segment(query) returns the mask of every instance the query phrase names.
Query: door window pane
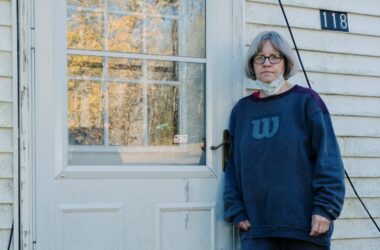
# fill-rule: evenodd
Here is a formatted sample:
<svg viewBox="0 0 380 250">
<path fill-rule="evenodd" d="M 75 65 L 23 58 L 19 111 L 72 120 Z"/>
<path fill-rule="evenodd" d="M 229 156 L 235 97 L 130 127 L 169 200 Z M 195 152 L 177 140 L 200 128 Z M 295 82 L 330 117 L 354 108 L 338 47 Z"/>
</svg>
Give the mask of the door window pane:
<svg viewBox="0 0 380 250">
<path fill-rule="evenodd" d="M 113 146 L 143 145 L 143 125 L 142 102 L 142 84 L 109 83 L 108 87 L 109 89 L 108 93 L 109 97 L 109 144 Z"/>
<path fill-rule="evenodd" d="M 127 0 L 91 1 L 67 0 L 67 47 L 70 49 L 77 49 L 97 51 L 108 51 L 164 55 L 181 56 L 205 58 L 205 35 L 206 31 L 205 12 L 205 0 Z"/>
<path fill-rule="evenodd" d="M 179 121 L 178 117 L 179 113 L 179 86 L 156 84 L 152 84 L 148 86 L 148 129 L 149 139 L 148 144 L 153 146 L 172 145 L 174 140 L 174 136 L 179 133 Z"/>
<path fill-rule="evenodd" d="M 68 48 L 75 49 L 98 50 L 102 50 L 104 43 L 104 36 L 103 29 L 104 13 L 94 10 L 88 10 L 82 11 L 78 9 L 69 9 L 68 14 L 68 18 L 67 25 L 68 29 L 67 34 L 67 42 Z"/>
<path fill-rule="evenodd" d="M 122 14 L 110 14 L 107 24 L 108 34 L 107 43 L 108 41 L 108 51 L 117 51 L 133 53 L 142 53 L 142 21 L 141 17 L 137 16 L 133 16 Z"/>
<path fill-rule="evenodd" d="M 70 55 L 68 62 L 69 74 L 68 89 L 68 127 L 70 148 L 69 157 L 71 164 L 88 164 L 88 160 L 93 160 L 95 164 L 175 164 L 204 164 L 203 148 L 205 136 L 205 65 L 201 63 L 190 63 L 167 61 L 81 56 Z M 78 74 L 78 64 L 85 65 L 82 75 Z M 104 70 L 100 77 L 99 69 Z"/>
<path fill-rule="evenodd" d="M 67 80 L 67 102 L 68 152 L 69 164 L 85 165 L 140 164 L 205 164 L 205 154 L 203 150 L 206 135 L 205 126 L 205 36 L 206 32 L 205 21 L 205 0 L 94 0 L 90 1 L 68 0 L 67 5 Z"/>
<path fill-rule="evenodd" d="M 68 83 L 68 119 L 69 141 L 69 145 L 102 145 L 104 140 L 102 111 L 103 107 L 101 85 L 99 82 L 85 81 L 74 81 L 70 80 Z"/>
</svg>

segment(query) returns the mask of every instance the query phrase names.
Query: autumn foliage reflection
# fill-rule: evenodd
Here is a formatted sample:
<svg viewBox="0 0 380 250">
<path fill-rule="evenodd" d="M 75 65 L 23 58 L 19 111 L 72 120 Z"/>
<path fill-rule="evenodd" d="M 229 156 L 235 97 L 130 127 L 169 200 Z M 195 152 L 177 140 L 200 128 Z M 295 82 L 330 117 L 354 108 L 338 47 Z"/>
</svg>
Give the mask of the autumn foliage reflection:
<svg viewBox="0 0 380 250">
<path fill-rule="evenodd" d="M 122 53 L 201 57 L 205 57 L 205 0 L 181 1 L 187 4 L 181 7 L 178 0 L 108 0 L 106 6 L 103 0 L 67 0 L 67 48 L 73 51 L 68 57 L 68 116 L 69 144 L 74 145 L 128 145 L 143 146 L 154 145 L 158 146 L 173 145 L 173 137 L 180 132 L 181 119 L 186 119 L 180 115 L 182 111 L 193 118 L 195 123 L 202 125 L 186 133 L 194 133 L 193 137 L 199 142 L 204 135 L 204 106 L 199 109 L 199 104 L 204 105 L 204 67 L 170 61 L 145 60 L 122 57 L 111 57 L 107 55 L 91 55 L 94 52 L 114 52 Z M 180 97 L 185 88 L 191 95 L 186 98 L 197 104 L 194 105 L 184 103 L 186 110 L 181 111 Z M 74 55 L 75 51 L 87 51 L 90 55 Z"/>
</svg>

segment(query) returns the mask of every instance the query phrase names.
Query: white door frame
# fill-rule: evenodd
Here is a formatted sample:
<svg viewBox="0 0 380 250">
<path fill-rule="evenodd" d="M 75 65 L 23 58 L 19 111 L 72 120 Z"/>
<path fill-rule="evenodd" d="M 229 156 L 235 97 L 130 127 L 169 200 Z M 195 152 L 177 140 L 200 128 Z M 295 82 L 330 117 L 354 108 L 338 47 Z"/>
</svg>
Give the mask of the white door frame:
<svg viewBox="0 0 380 250">
<path fill-rule="evenodd" d="M 20 121 L 19 133 L 20 144 L 19 155 L 20 159 L 19 163 L 20 201 L 20 213 L 15 220 L 15 226 L 18 219 L 20 220 L 20 229 L 15 231 L 15 249 L 22 249 L 24 250 L 33 249 L 33 241 L 35 234 L 35 201 L 34 197 L 35 181 L 35 145 L 33 121 L 35 116 L 34 113 L 34 57 L 34 0 L 28 1 L 18 1 L 19 23 L 18 32 L 19 30 L 19 59 L 19 90 L 15 89 L 16 97 L 19 96 L 19 102 L 18 106 Z M 232 76 L 231 83 L 234 87 L 232 92 L 234 102 L 241 98 L 245 91 L 243 79 L 244 40 L 245 0 L 232 0 L 233 30 L 233 48 L 232 69 L 231 67 Z M 18 248 L 18 231 L 20 231 L 21 236 L 20 240 L 21 244 Z M 15 196 L 18 192 L 18 182 L 15 181 Z M 17 7 L 16 1 L 12 1 L 14 13 Z M 18 51 L 15 47 L 13 51 Z M 205 0 L 208 1 L 217 1 L 215 0 Z M 221 134 L 218 138 L 221 140 Z M 17 213 L 18 207 L 15 211 Z"/>
<path fill-rule="evenodd" d="M 18 39 L 19 43 L 19 87 L 18 91 L 19 101 L 19 115 L 20 119 L 19 126 L 20 136 L 19 141 L 20 145 L 19 152 L 19 156 L 20 202 L 20 213 L 19 217 L 20 223 L 20 245 L 18 249 L 24 249 L 26 250 L 33 249 L 33 240 L 35 231 L 33 227 L 35 219 L 34 212 L 34 202 L 35 200 L 33 196 L 34 192 L 35 175 L 34 152 L 34 130 L 33 126 L 34 96 L 34 7 L 34 0 L 28 1 L 18 1 L 18 13 L 20 13 L 18 17 L 19 24 L 18 31 L 19 35 Z"/>
</svg>

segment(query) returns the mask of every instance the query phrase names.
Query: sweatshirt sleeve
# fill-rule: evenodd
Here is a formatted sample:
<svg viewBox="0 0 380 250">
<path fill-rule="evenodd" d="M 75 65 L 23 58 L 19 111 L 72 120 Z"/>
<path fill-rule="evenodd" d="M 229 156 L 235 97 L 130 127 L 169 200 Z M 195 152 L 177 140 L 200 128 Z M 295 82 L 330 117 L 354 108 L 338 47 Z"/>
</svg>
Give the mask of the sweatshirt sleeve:
<svg viewBox="0 0 380 250">
<path fill-rule="evenodd" d="M 225 221 L 232 223 L 236 226 L 240 222 L 247 219 L 247 217 L 244 206 L 237 178 L 237 170 L 235 165 L 234 156 L 234 137 L 235 107 L 231 113 L 230 124 L 230 136 L 229 140 L 230 144 L 230 149 L 229 156 L 225 173 L 224 184 L 224 191 L 223 195 L 224 207 L 224 217 Z"/>
<path fill-rule="evenodd" d="M 313 215 L 317 214 L 332 220 L 337 219 L 342 211 L 345 194 L 344 169 L 339 148 L 333 128 L 330 116 L 326 109 L 314 113 L 309 120 L 311 128 L 311 134 L 312 154 L 316 162 L 313 174 L 313 179 L 312 183 L 314 195 L 313 204 Z"/>
</svg>

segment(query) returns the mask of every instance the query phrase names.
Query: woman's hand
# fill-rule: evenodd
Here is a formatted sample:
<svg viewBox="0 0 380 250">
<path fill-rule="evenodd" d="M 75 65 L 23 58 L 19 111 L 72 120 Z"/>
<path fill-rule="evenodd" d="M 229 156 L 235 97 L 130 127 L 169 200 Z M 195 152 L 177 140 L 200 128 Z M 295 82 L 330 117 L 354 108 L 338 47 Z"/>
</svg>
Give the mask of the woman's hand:
<svg viewBox="0 0 380 250">
<path fill-rule="evenodd" d="M 249 221 L 247 220 L 243 220 L 245 221 L 241 221 L 237 226 L 239 228 L 245 231 L 248 231 L 250 229 L 251 225 Z"/>
<path fill-rule="evenodd" d="M 311 229 L 310 236 L 318 236 L 327 232 L 329 228 L 331 221 L 328 219 L 319 215 L 313 215 L 312 218 Z"/>
</svg>

